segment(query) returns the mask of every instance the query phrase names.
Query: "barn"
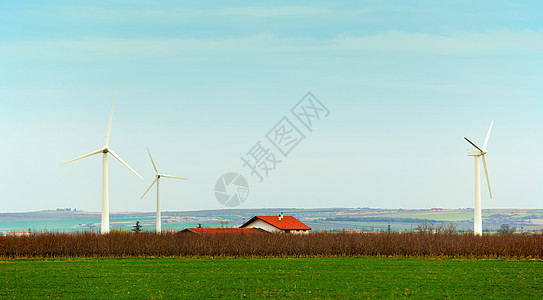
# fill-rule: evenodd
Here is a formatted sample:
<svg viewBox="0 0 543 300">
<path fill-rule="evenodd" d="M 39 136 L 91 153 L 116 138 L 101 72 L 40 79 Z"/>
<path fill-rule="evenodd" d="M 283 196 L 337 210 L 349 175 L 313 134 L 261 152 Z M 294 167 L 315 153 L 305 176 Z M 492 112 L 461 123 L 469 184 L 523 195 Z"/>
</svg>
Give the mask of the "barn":
<svg viewBox="0 0 543 300">
<path fill-rule="evenodd" d="M 23 231 L 13 231 L 9 234 L 11 235 L 16 236 L 29 236 L 30 234 L 30 232 L 26 230 L 21 230 Z"/>
<path fill-rule="evenodd" d="M 284 216 L 282 212 L 279 216 L 256 216 L 251 219 L 243 224 L 240 228 L 254 228 L 263 230 L 268 232 L 277 233 L 307 234 L 311 228 L 292 216 Z"/>
<path fill-rule="evenodd" d="M 253 228 L 187 228 L 183 230 L 182 229 L 181 233 L 185 233 L 200 234 L 198 235 L 205 234 L 261 234 L 266 232 L 264 231 L 259 229 Z"/>
</svg>

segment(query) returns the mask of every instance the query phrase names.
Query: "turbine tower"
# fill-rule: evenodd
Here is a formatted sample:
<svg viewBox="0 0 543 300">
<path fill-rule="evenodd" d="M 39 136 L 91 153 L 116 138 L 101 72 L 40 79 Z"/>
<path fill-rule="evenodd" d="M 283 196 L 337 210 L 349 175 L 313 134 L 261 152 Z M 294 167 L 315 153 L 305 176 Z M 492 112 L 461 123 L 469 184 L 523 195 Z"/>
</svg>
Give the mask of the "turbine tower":
<svg viewBox="0 0 543 300">
<path fill-rule="evenodd" d="M 101 228 L 101 233 L 104 234 L 109 232 L 109 209 L 108 186 L 108 158 L 107 154 L 110 154 L 118 160 L 136 175 L 143 180 L 143 178 L 120 157 L 113 150 L 109 148 L 109 140 L 112 120 L 113 114 L 114 103 L 113 103 L 108 126 L 106 134 L 105 142 L 105 146 L 100 149 L 63 163 L 60 165 L 64 165 L 87 157 L 102 153 L 103 175 L 102 182 L 103 186 L 102 195 L 102 205 Z"/>
<path fill-rule="evenodd" d="M 149 155 L 155 171 L 156 172 L 156 176 L 154 180 L 149 187 L 145 192 L 140 199 L 144 199 L 143 198 L 156 182 L 157 184 L 157 205 L 156 226 L 156 231 L 157 233 L 161 233 L 161 217 L 160 196 L 160 178 L 162 177 L 178 179 L 187 180 L 189 179 L 170 175 L 167 175 L 159 173 L 154 161 L 148 148 L 147 149 Z"/>
<path fill-rule="evenodd" d="M 475 194 L 474 217 L 474 235 L 482 235 L 482 221 L 481 198 L 480 161 L 481 156 L 485 172 L 490 197 L 492 200 L 492 195 L 490 185 L 487 165 L 485 156 L 487 153 L 486 147 L 488 142 L 493 123 L 492 121 L 486 136 L 482 149 L 465 137 L 463 138 L 477 149 L 466 152 L 468 156 L 473 156 L 475 161 Z"/>
</svg>

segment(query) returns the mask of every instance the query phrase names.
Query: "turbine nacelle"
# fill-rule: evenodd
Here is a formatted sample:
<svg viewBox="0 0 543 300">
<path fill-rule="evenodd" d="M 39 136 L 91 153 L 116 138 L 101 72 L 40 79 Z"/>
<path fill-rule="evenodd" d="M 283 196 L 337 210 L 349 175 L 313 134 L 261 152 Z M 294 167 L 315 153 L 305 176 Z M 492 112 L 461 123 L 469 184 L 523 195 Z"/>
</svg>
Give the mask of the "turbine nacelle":
<svg viewBox="0 0 543 300">
<path fill-rule="evenodd" d="M 106 153 L 106 154 L 110 152 L 109 148 L 106 146 L 105 145 L 102 149 L 102 153 Z"/>
<path fill-rule="evenodd" d="M 170 175 L 163 174 L 159 173 L 158 169 L 155 163 L 149 150 L 150 149 L 147 149 L 150 158 L 154 169 L 156 173 L 156 175 L 155 179 L 151 184 L 147 190 L 145 192 L 140 199 L 144 199 L 143 198 L 152 187 L 159 179 L 163 177 L 168 178 L 180 179 L 184 180 L 188 180 L 188 178 L 186 178 Z M 158 202 L 158 198 L 157 196 L 157 200 Z"/>
<path fill-rule="evenodd" d="M 481 156 L 486 154 L 489 152 L 485 151 L 482 152 L 478 150 L 471 150 L 467 152 L 467 155 L 470 156 Z"/>
</svg>

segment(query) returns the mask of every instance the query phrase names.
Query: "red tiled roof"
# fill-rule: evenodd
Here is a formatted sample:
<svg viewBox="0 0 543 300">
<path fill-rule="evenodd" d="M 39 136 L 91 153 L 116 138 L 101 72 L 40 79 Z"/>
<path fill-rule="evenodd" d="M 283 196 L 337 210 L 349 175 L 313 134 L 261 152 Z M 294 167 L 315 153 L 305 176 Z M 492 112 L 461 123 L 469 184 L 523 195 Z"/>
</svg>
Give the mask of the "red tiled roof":
<svg viewBox="0 0 543 300">
<path fill-rule="evenodd" d="M 294 217 L 292 216 L 283 216 L 281 220 L 279 220 L 279 216 L 256 216 L 251 219 L 242 225 L 240 228 L 244 228 L 244 227 L 252 222 L 257 219 L 259 219 L 279 229 L 284 230 L 310 230 L 312 229 Z"/>
<path fill-rule="evenodd" d="M 182 232 L 191 232 L 199 234 L 253 234 L 257 233 L 255 234 L 265 233 L 261 230 L 260 230 L 253 228 L 188 228 L 181 231 Z"/>
</svg>

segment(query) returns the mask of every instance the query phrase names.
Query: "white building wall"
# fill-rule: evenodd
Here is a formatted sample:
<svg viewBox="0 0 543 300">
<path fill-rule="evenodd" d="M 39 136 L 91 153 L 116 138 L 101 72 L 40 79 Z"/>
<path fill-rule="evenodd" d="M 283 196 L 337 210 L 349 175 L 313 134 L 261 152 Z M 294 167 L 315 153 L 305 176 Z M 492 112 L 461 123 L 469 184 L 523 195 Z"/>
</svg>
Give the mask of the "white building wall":
<svg viewBox="0 0 543 300">
<path fill-rule="evenodd" d="M 276 233 L 281 232 L 281 230 L 276 227 L 269 224 L 259 219 L 257 219 L 252 222 L 246 225 L 244 228 L 259 228 L 269 232 Z"/>
</svg>

